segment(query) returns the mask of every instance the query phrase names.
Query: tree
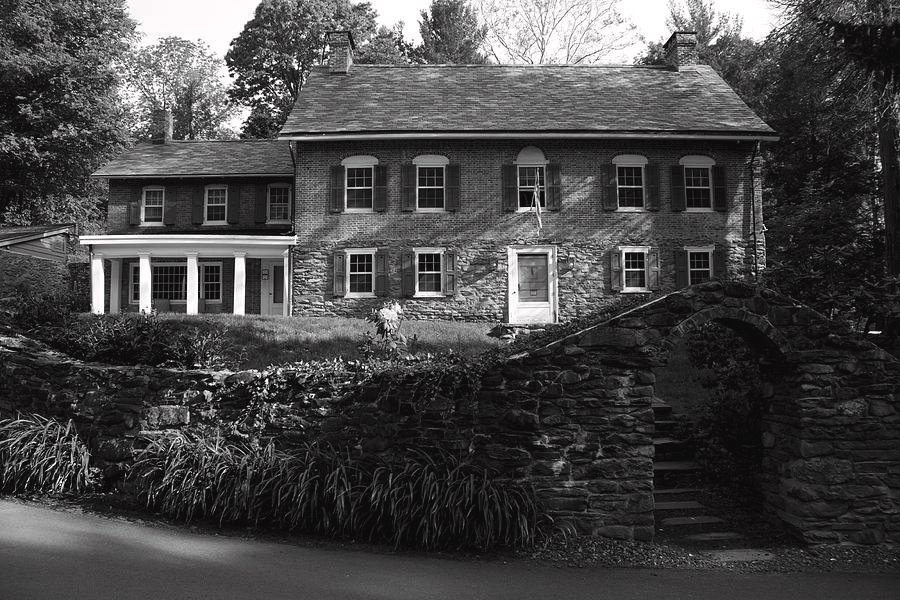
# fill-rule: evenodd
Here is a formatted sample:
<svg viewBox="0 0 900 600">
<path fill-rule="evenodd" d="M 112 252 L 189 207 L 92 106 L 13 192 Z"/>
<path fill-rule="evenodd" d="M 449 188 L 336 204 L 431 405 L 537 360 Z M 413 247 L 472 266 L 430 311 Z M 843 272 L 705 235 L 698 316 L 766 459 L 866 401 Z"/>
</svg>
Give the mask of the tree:
<svg viewBox="0 0 900 600">
<path fill-rule="evenodd" d="M 416 56 L 421 62 L 433 64 L 484 64 L 488 60 L 480 50 L 484 44 L 487 36 L 487 27 L 479 23 L 477 14 L 466 0 L 432 0 L 429 10 L 420 11 L 419 28 L 423 43 L 416 49 Z"/>
<path fill-rule="evenodd" d="M 318 63 L 322 54 L 325 33 L 330 30 L 352 30 L 356 44 L 365 45 L 376 30 L 376 14 L 368 2 L 351 4 L 349 0 L 262 0 L 255 10 L 254 16 L 232 42 L 224 60 L 234 80 L 229 94 L 234 101 L 250 108 L 252 112 L 241 130 L 244 137 L 274 137 L 284 122 L 312 66 Z"/>
<path fill-rule="evenodd" d="M 634 27 L 623 18 L 618 9 L 619 0 L 480 0 L 478 6 L 480 16 L 486 24 L 488 32 L 486 45 L 490 56 L 498 62 L 534 64 L 556 63 L 569 64 L 586 64 L 600 61 L 616 51 L 626 47 L 634 40 Z"/>
<path fill-rule="evenodd" d="M 0 119 L 0 221 L 19 224 L 76 221 L 81 223 L 99 217 L 103 191 L 100 185 L 90 180 L 90 174 L 123 147 L 127 138 L 122 122 L 122 111 L 116 90 L 117 84 L 116 63 L 127 50 L 134 31 L 134 23 L 128 16 L 124 0 L 0 0 Z"/>
<path fill-rule="evenodd" d="M 392 28 L 380 26 L 374 36 L 364 45 L 358 48 L 353 61 L 360 64 L 408 64 L 410 61 L 411 45 L 403 39 L 403 23 L 399 22 Z"/>
<path fill-rule="evenodd" d="M 225 63 L 201 41 L 193 42 L 177 37 L 164 37 L 154 44 L 137 49 L 126 58 L 122 76 L 134 98 L 134 112 L 139 116 L 132 132 L 136 138 L 149 139 L 152 110 L 163 108 L 171 110 L 173 117 L 173 138 L 178 139 L 213 139 L 231 136 L 222 125 L 236 113 L 229 100 L 221 76 Z"/>
</svg>

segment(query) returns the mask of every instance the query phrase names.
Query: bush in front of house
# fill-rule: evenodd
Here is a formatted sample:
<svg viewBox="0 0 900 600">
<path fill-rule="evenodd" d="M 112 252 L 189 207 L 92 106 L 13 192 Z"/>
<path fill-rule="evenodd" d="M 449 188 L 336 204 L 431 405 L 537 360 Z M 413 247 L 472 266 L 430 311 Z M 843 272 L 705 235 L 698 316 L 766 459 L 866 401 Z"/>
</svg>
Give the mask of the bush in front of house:
<svg viewBox="0 0 900 600">
<path fill-rule="evenodd" d="M 181 432 L 152 441 L 139 457 L 129 477 L 144 502 L 178 520 L 210 519 L 223 523 L 265 524 L 291 530 L 425 549 L 472 548 L 482 550 L 498 546 L 528 546 L 536 535 L 537 508 L 533 492 L 528 486 L 496 477 L 496 473 L 443 452 L 412 452 L 395 460 L 356 458 L 327 446 L 312 443 L 299 450 L 287 452 L 270 443 L 263 445 L 238 444 L 221 437 Z"/>
<path fill-rule="evenodd" d="M 64 425 L 52 419 L 36 415 L 24 415 L 18 418 L 0 420 L 0 491 L 8 493 L 44 493 L 48 494 L 81 493 L 93 487 L 97 479 L 97 470 L 90 466 L 90 452 L 78 436 L 71 420 Z"/>
</svg>

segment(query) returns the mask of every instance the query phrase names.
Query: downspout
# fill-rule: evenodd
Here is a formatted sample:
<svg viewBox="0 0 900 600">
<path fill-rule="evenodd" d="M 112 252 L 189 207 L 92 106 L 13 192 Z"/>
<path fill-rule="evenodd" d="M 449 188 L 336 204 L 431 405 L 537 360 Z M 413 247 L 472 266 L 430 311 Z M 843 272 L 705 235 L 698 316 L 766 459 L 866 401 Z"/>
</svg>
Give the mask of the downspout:
<svg viewBox="0 0 900 600">
<path fill-rule="evenodd" d="M 292 236 L 296 236 L 296 231 L 295 222 L 297 213 L 298 193 L 297 187 L 298 173 L 298 162 L 297 151 L 294 142 L 289 142 L 289 147 L 293 169 L 293 174 L 291 188 L 293 192 L 291 196 L 291 225 L 290 232 Z M 288 316 L 293 317 L 293 265 L 294 255 L 289 246 L 288 251 L 288 263 L 289 273 L 287 289 L 284 291 L 288 305 Z"/>
<path fill-rule="evenodd" d="M 759 282 L 758 238 L 757 225 L 757 209 L 755 199 L 755 191 L 756 187 L 755 182 L 755 162 L 759 154 L 760 144 L 757 140 L 753 147 L 753 151 L 751 155 L 749 173 L 750 171 L 750 193 L 751 201 L 752 223 L 753 264 L 753 275 L 755 284 Z"/>
</svg>

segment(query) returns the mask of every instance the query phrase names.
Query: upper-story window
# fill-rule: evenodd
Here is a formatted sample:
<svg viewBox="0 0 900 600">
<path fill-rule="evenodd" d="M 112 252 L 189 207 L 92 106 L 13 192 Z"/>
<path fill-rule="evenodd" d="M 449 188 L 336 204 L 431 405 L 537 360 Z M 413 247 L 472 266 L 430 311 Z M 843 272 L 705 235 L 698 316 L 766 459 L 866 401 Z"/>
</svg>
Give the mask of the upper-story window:
<svg viewBox="0 0 900 600">
<path fill-rule="evenodd" d="M 679 162 L 684 170 L 684 183 L 685 205 L 686 210 L 705 211 L 713 209 L 713 187 L 712 168 L 715 164 L 714 160 L 707 156 L 685 156 Z"/>
<path fill-rule="evenodd" d="M 368 212 L 374 209 L 375 167 L 378 163 L 377 158 L 370 156 L 353 156 L 342 161 L 345 171 L 345 180 L 344 184 L 345 196 L 345 210 L 349 212 Z"/>
<path fill-rule="evenodd" d="M 523 211 L 533 210 L 537 200 L 543 208 L 546 204 L 546 167 L 547 161 L 542 151 L 536 147 L 530 146 L 520 150 L 516 161 L 517 169 L 518 199 L 518 210 Z"/>
<path fill-rule="evenodd" d="M 204 216 L 204 224 L 213 224 L 218 225 L 227 223 L 227 187 L 224 185 L 210 185 L 205 187 Z"/>
<path fill-rule="evenodd" d="M 445 211 L 446 167 L 449 161 L 446 157 L 434 155 L 421 155 L 412 161 L 416 168 L 416 208 L 420 211 Z"/>
<path fill-rule="evenodd" d="M 165 191 L 163 187 L 145 187 L 142 191 L 141 218 L 140 217 L 141 224 L 163 224 L 164 215 Z"/>
<path fill-rule="evenodd" d="M 645 208 L 645 168 L 648 163 L 647 157 L 639 155 L 619 155 L 612 160 L 615 166 L 617 205 L 619 210 L 637 210 Z"/>
<path fill-rule="evenodd" d="M 290 221 L 290 188 L 289 184 L 270 184 L 268 187 L 268 208 L 267 221 L 277 223 Z"/>
</svg>

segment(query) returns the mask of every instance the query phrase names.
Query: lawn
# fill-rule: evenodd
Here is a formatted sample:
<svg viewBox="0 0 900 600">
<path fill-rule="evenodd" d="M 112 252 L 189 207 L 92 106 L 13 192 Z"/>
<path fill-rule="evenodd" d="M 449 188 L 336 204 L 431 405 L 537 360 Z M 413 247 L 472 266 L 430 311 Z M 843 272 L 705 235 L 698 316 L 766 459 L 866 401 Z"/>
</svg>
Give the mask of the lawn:
<svg viewBox="0 0 900 600">
<path fill-rule="evenodd" d="M 224 327 L 227 343 L 232 349 L 227 353 L 238 357 L 241 368 L 258 369 L 271 365 L 297 361 L 335 358 L 354 359 L 362 358 L 357 346 L 365 339 L 365 333 L 375 333 L 374 325 L 362 319 L 330 317 L 265 317 L 257 316 L 164 314 L 160 318 L 182 322 L 201 330 Z M 486 336 L 493 324 L 427 320 L 406 320 L 400 331 L 409 338 L 417 338 L 411 349 L 415 351 L 436 353 L 450 350 L 461 355 L 474 355 L 500 345 L 499 339 Z"/>
</svg>

